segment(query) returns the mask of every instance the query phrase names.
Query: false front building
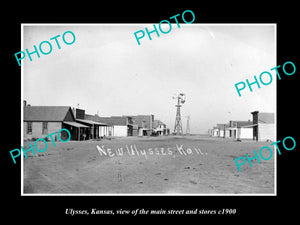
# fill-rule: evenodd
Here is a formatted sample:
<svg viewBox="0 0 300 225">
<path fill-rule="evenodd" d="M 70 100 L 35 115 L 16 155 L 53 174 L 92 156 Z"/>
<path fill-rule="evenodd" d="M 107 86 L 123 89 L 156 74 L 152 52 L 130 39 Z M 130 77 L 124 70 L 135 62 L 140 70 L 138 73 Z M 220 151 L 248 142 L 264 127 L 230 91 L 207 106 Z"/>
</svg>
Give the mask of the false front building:
<svg viewBox="0 0 300 225">
<path fill-rule="evenodd" d="M 274 113 L 270 113 L 255 111 L 251 112 L 251 113 L 253 116 L 253 126 L 254 124 L 253 131 L 253 139 L 259 141 L 275 141 L 275 118 Z"/>
<path fill-rule="evenodd" d="M 132 119 L 132 123 L 135 125 L 133 131 L 133 136 L 148 136 L 152 135 L 153 131 L 154 115 L 131 115 L 127 117 L 129 117 Z M 126 117 L 128 116 L 123 116 Z"/>
</svg>

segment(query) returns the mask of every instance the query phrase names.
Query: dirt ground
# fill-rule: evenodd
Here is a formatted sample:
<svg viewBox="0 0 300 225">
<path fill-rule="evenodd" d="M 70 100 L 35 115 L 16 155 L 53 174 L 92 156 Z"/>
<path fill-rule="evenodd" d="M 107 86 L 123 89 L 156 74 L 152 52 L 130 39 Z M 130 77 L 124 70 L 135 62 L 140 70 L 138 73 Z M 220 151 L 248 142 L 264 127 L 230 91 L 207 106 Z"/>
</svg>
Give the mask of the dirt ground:
<svg viewBox="0 0 300 225">
<path fill-rule="evenodd" d="M 270 146 L 267 142 L 244 141 L 240 142 L 231 139 L 215 138 L 200 136 L 191 136 L 179 137 L 169 136 L 167 137 L 132 137 L 114 138 L 110 140 L 71 141 L 64 143 L 58 141 L 55 148 L 52 143 L 48 141 L 48 149 L 42 153 L 36 152 L 36 157 L 28 152 L 28 158 L 24 160 L 23 168 L 24 172 L 23 176 L 24 194 L 156 194 L 274 194 L 274 156 L 269 160 L 261 160 L 260 165 L 255 159 L 251 168 L 248 162 L 241 166 L 242 172 L 238 171 L 234 159 L 243 156 L 247 153 L 251 156 L 263 146 Z M 28 142 L 24 142 L 24 148 L 29 149 Z M 117 155 L 118 151 L 122 148 L 122 154 Z M 186 155 L 177 149 L 184 149 Z M 97 145 L 104 151 L 97 150 Z M 43 144 L 39 142 L 42 150 Z"/>
</svg>

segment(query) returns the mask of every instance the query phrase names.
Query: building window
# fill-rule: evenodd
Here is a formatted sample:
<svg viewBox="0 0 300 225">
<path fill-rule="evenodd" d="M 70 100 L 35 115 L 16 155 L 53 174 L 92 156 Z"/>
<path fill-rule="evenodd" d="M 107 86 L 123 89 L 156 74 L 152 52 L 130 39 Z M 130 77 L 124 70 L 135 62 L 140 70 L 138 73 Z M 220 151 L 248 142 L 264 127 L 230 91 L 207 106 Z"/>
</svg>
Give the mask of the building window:
<svg viewBox="0 0 300 225">
<path fill-rule="evenodd" d="M 32 122 L 27 122 L 27 134 L 32 134 Z"/>
<path fill-rule="evenodd" d="M 48 122 L 43 122 L 42 127 L 42 134 L 48 134 Z"/>
</svg>

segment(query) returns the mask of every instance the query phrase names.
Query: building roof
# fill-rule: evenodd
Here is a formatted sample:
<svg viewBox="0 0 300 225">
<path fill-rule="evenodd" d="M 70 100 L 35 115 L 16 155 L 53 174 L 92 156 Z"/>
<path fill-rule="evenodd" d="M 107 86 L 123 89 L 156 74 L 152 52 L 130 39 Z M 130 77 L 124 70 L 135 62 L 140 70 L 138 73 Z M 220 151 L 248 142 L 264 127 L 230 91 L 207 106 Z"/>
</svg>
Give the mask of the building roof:
<svg viewBox="0 0 300 225">
<path fill-rule="evenodd" d="M 62 122 L 65 124 L 79 128 L 81 128 L 79 127 L 87 128 L 89 127 L 80 123 L 67 121 Z"/>
<path fill-rule="evenodd" d="M 92 120 L 80 119 L 76 119 L 77 122 L 91 125 L 93 126 L 94 125 L 99 125 L 99 126 L 103 125 L 107 125 L 108 124 L 97 122 Z"/>
<path fill-rule="evenodd" d="M 153 128 L 156 128 L 160 126 L 161 125 L 165 126 L 167 125 L 159 120 L 154 120 L 153 123 Z"/>
<path fill-rule="evenodd" d="M 101 117 L 96 115 L 92 116 L 94 115 L 85 114 L 85 119 L 94 121 L 102 124 L 111 125 L 124 125 L 122 126 L 130 125 L 129 123 L 128 125 L 128 121 L 127 117 L 120 116 L 106 117 Z"/>
<path fill-rule="evenodd" d="M 243 127 L 252 126 L 253 125 L 253 121 L 247 120 L 249 121 L 231 121 L 232 125 L 231 127 Z"/>
<path fill-rule="evenodd" d="M 223 129 L 224 129 L 224 127 L 225 125 L 225 128 L 229 128 L 229 124 L 217 124 L 217 127 Z"/>
<path fill-rule="evenodd" d="M 258 123 L 273 124 L 274 124 L 275 120 L 275 115 L 274 113 L 262 112 L 257 111 L 254 111 L 250 113 L 253 115 L 253 120 L 255 120 L 254 117 L 256 117 L 256 118 L 258 122 Z"/>
<path fill-rule="evenodd" d="M 258 113 L 258 122 L 260 123 L 273 124 L 275 120 L 275 117 L 274 113 Z"/>
<path fill-rule="evenodd" d="M 91 120 L 97 122 L 97 118 L 99 118 L 99 116 L 98 115 L 94 115 L 86 114 L 85 112 L 85 116 L 84 119 L 89 120 Z"/>
<path fill-rule="evenodd" d="M 88 120 L 94 121 L 102 124 L 111 125 L 109 126 L 116 125 L 124 125 L 122 126 L 131 125 L 129 124 L 128 123 L 128 117 L 120 116 L 105 117 L 101 117 L 97 115 L 93 115 L 85 114 L 85 119 Z"/>
<path fill-rule="evenodd" d="M 72 111 L 70 106 L 27 106 L 25 107 L 24 108 L 24 121 L 54 121 L 59 122 L 67 120 L 70 121 L 74 121 L 75 119 Z"/>
</svg>

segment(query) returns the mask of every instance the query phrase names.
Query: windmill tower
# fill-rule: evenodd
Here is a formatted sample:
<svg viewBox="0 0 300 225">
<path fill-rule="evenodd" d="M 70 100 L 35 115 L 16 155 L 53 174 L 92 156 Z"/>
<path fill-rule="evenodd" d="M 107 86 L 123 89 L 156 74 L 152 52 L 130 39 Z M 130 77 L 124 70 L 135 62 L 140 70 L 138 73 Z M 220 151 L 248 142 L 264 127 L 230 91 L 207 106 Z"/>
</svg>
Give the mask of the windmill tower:
<svg viewBox="0 0 300 225">
<path fill-rule="evenodd" d="M 184 93 L 180 93 L 180 94 L 173 96 L 173 99 L 177 99 L 177 105 L 175 105 L 177 109 L 176 112 L 176 116 L 174 129 L 174 133 L 176 133 L 176 135 L 182 135 L 183 133 L 182 127 L 181 114 L 180 109 L 183 103 L 184 105 L 185 101 L 186 98 Z"/>
<path fill-rule="evenodd" d="M 190 135 L 190 125 L 189 127 L 190 116 L 185 117 L 187 118 L 187 122 L 186 131 L 186 135 Z"/>
</svg>

